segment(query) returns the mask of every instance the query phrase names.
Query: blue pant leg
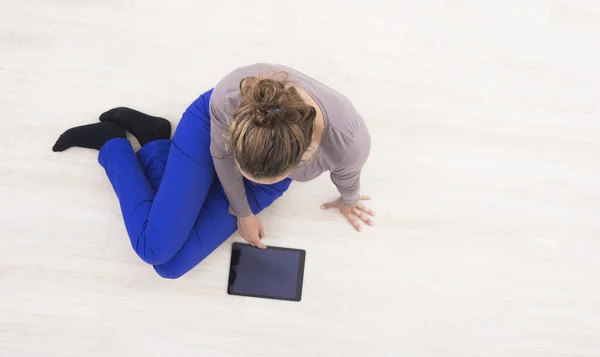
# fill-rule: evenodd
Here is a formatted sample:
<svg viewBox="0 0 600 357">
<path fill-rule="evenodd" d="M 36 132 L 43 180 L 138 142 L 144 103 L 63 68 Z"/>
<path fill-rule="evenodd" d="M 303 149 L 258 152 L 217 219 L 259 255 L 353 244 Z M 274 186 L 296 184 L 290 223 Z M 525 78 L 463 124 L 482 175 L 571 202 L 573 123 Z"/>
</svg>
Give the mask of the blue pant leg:
<svg viewBox="0 0 600 357">
<path fill-rule="evenodd" d="M 136 154 L 144 172 L 145 176 L 155 192 L 157 192 L 163 177 L 171 145 L 171 140 L 158 140 L 149 143 L 142 147 Z"/>
<path fill-rule="evenodd" d="M 164 264 L 153 266 L 157 273 L 164 278 L 178 278 L 196 266 L 237 230 L 237 219 L 229 213 L 229 203 L 219 181 L 215 180 L 209 192 L 196 222 L 193 230 L 181 249 L 170 261 Z M 288 189 L 291 180 L 287 179 L 279 183 L 271 185 L 262 185 L 245 182 L 247 196 L 253 213 L 258 213 L 270 205 Z"/>
<path fill-rule="evenodd" d="M 229 204 L 219 181 L 215 180 L 212 185 L 194 227 L 183 246 L 171 261 L 164 264 L 155 266 L 155 270 L 162 276 L 166 278 L 175 278 L 179 277 L 191 269 L 204 259 L 238 229 L 236 218 L 230 215 L 228 208 Z M 155 191 L 158 189 L 165 168 L 170 145 L 170 140 L 153 141 L 143 147 L 137 154 L 145 174 Z M 245 181 L 247 196 L 253 212 L 257 213 L 268 206 L 287 189 L 291 181 L 287 180 L 274 185 L 261 185 Z M 206 227 L 211 227 L 208 233 Z M 199 232 L 203 232 L 202 236 Z"/>
<path fill-rule="evenodd" d="M 140 258 L 150 264 L 161 264 L 170 260 L 181 248 L 191 232 L 209 190 L 216 175 L 210 153 L 210 122 L 208 104 L 211 96 L 209 91 L 196 100 L 185 112 L 178 126 L 169 151 L 160 186 L 156 192 L 144 174 L 142 168 L 129 143 L 124 139 L 115 139 L 108 142 L 100 150 L 99 161 L 104 168 L 119 199 L 124 220 L 132 246 Z"/>
<path fill-rule="evenodd" d="M 244 182 L 250 207 L 254 214 L 257 214 L 265 208 L 269 206 L 278 198 L 282 196 L 284 192 L 288 189 L 292 181 L 291 179 L 284 179 L 283 181 L 269 185 L 258 184 L 244 179 Z"/>
<path fill-rule="evenodd" d="M 164 278 L 177 278 L 191 269 L 207 256 L 235 231 L 237 224 L 235 217 L 230 215 L 228 209 L 229 204 L 222 191 L 218 180 L 214 180 L 199 216 L 192 230 L 183 246 L 171 261 L 161 265 L 156 265 L 155 270 Z M 137 154 L 146 176 L 156 191 L 159 187 L 166 164 L 166 159 L 170 146 L 169 140 L 151 142 L 140 149 Z M 212 228 L 210 234 L 205 234 L 205 239 L 201 239 L 196 227 L 206 224 L 202 222 L 210 222 Z"/>
</svg>

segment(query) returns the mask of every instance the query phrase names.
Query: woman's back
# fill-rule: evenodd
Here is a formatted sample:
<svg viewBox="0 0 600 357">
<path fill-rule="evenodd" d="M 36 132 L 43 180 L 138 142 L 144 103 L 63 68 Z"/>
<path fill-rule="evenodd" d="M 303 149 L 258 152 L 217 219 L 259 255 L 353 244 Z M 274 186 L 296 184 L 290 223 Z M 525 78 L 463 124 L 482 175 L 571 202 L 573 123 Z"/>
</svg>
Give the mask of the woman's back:
<svg viewBox="0 0 600 357">
<path fill-rule="evenodd" d="M 211 113 L 211 124 L 220 129 L 213 130 L 211 152 L 215 158 L 224 158 L 232 156 L 233 152 L 232 148 L 226 144 L 225 140 L 233 121 L 233 115 L 242 102 L 243 98 L 240 92 L 240 82 L 247 77 L 269 78 L 283 72 L 289 74 L 289 84 L 303 89 L 314 99 L 323 115 L 324 128 L 320 144 L 316 150 L 314 157 L 293 170 L 289 177 L 298 181 L 308 181 L 315 178 L 325 171 L 353 171 L 360 170 L 369 155 L 370 149 L 370 136 L 365 123 L 352 104 L 345 96 L 314 79 L 296 70 L 282 65 L 260 63 L 239 68 L 226 75 L 215 87 L 210 103 Z M 341 176 L 335 184 L 347 190 L 354 182 L 345 182 Z M 349 179 L 355 182 L 355 177 Z"/>
</svg>

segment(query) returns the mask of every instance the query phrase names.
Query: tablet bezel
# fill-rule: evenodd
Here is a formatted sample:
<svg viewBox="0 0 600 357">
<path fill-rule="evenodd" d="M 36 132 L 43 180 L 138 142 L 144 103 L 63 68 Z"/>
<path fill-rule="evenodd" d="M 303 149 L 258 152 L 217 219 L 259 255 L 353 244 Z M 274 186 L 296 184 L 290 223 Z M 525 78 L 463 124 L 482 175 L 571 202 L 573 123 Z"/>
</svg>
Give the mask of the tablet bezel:
<svg viewBox="0 0 600 357">
<path fill-rule="evenodd" d="M 266 295 L 239 293 L 232 291 L 231 277 L 234 252 L 237 249 L 241 251 L 241 249 L 259 249 L 245 243 L 235 242 L 232 245 L 227 286 L 227 293 L 230 295 L 235 295 L 239 296 L 263 298 L 278 300 L 293 301 L 301 301 L 303 285 L 304 270 L 306 253 L 305 250 L 300 249 L 288 248 L 273 246 L 269 246 L 265 249 L 299 252 L 298 272 L 296 279 L 296 292 L 295 297 L 291 298 Z"/>
</svg>

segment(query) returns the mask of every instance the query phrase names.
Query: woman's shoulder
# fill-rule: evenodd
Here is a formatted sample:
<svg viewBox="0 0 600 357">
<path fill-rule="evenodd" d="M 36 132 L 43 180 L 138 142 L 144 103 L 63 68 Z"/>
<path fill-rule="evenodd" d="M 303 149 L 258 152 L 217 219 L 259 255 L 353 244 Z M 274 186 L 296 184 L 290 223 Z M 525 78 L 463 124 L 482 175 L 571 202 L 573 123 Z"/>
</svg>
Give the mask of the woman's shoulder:
<svg viewBox="0 0 600 357">
<path fill-rule="evenodd" d="M 337 92 L 334 94 L 320 98 L 321 104 L 326 117 L 326 123 L 332 131 L 337 133 L 338 136 L 345 138 L 345 140 L 351 142 L 363 136 L 368 134 L 368 129 L 362 116 L 351 101 L 345 96 Z"/>
<path fill-rule="evenodd" d="M 329 158 L 331 169 L 350 166 L 362 165 L 369 155 L 371 147 L 371 135 L 363 118 L 348 98 L 344 96 L 338 95 L 324 99 L 327 103 L 322 103 L 325 108 L 327 115 L 323 148 Z"/>
<path fill-rule="evenodd" d="M 326 127 L 326 136 L 323 145 L 323 149 L 333 167 L 340 167 L 347 166 L 361 162 L 369 155 L 371 147 L 371 135 L 366 126 L 362 120 L 349 120 L 343 125 L 330 125 Z"/>
</svg>

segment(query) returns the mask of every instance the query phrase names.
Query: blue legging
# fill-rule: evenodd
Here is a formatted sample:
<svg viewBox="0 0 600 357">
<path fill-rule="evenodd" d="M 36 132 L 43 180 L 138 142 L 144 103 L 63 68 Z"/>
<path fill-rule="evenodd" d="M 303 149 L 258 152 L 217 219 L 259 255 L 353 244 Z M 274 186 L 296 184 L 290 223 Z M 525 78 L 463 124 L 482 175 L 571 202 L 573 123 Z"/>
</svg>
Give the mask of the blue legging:
<svg viewBox="0 0 600 357">
<path fill-rule="evenodd" d="M 103 166 L 119 200 L 124 221 L 133 249 L 143 261 L 154 266 L 155 271 L 164 278 L 178 278 L 193 268 L 237 230 L 237 219 L 229 213 L 229 202 L 216 175 L 210 151 L 210 127 L 209 104 L 212 89 L 202 95 L 189 106 L 183 115 L 172 140 L 161 140 L 148 143 L 135 154 L 129 142 L 122 138 L 110 140 L 100 150 L 99 163 Z M 245 181 L 246 194 L 252 211 L 256 214 L 269 205 L 286 191 L 292 181 L 287 179 L 272 185 L 262 185 Z"/>
</svg>

